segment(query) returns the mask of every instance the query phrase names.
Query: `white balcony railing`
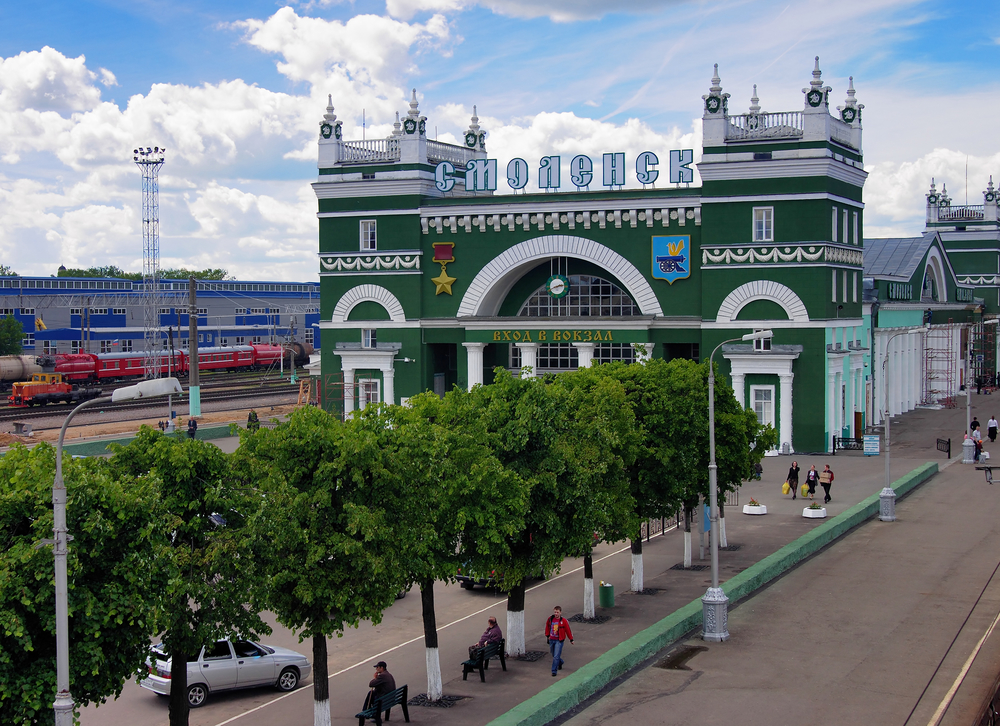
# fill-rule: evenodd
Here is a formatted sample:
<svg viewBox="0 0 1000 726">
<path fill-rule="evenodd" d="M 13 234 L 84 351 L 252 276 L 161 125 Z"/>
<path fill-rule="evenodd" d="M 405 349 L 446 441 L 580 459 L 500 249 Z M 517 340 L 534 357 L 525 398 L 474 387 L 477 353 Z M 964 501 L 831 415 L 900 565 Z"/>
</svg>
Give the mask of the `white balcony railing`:
<svg viewBox="0 0 1000 726">
<path fill-rule="evenodd" d="M 938 219 L 941 221 L 957 221 L 968 220 L 975 221 L 984 219 L 984 205 L 962 205 L 958 206 L 941 207 L 938 211 Z"/>
<path fill-rule="evenodd" d="M 398 139 L 391 139 L 379 139 L 356 141 L 342 142 L 341 163 L 347 163 L 389 162 L 400 160 L 400 147 Z"/>
<path fill-rule="evenodd" d="M 462 146 L 454 145 L 441 142 L 428 140 L 426 143 L 428 161 L 432 163 L 436 162 L 447 161 L 455 164 L 456 168 L 465 168 L 466 163 L 475 157 L 475 150 Z"/>
<path fill-rule="evenodd" d="M 795 138 L 803 136 L 803 123 L 802 112 L 777 112 L 773 113 L 742 114 L 729 117 L 729 124 L 726 130 L 726 139 L 731 140 L 785 138 Z"/>
</svg>

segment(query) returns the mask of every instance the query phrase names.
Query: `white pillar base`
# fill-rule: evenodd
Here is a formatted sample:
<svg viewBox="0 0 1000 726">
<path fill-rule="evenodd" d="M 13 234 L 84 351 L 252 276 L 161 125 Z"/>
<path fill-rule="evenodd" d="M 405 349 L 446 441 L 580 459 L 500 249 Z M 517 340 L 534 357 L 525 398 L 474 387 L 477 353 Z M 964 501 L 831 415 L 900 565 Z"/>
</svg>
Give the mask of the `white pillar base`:
<svg viewBox="0 0 1000 726">
<path fill-rule="evenodd" d="M 630 585 L 633 592 L 641 592 L 643 589 L 643 563 L 642 554 L 631 553 L 631 581 Z"/>
<path fill-rule="evenodd" d="M 429 701 L 437 702 L 441 699 L 443 692 L 443 687 L 438 648 L 425 648 L 425 653 L 427 677 L 427 697 Z"/>
<path fill-rule="evenodd" d="M 525 615 L 524 611 L 515 611 L 507 610 L 507 619 L 506 654 L 509 657 L 521 655 L 526 652 L 525 645 Z"/>
<path fill-rule="evenodd" d="M 584 578 L 584 608 L 583 617 L 586 619 L 592 619 L 596 616 L 594 594 L 594 582 L 593 578 Z"/>
</svg>

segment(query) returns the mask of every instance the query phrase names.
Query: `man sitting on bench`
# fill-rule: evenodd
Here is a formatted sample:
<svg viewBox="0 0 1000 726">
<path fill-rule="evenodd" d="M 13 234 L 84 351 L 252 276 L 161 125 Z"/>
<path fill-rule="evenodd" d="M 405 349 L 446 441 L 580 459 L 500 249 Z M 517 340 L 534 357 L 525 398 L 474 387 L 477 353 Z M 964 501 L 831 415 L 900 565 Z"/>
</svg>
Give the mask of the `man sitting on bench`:
<svg viewBox="0 0 1000 726">
<path fill-rule="evenodd" d="M 475 659 L 477 651 L 492 643 L 499 643 L 502 639 L 502 633 L 494 616 L 488 617 L 488 627 L 481 637 L 478 643 L 468 647 L 469 659 Z"/>
<path fill-rule="evenodd" d="M 397 690 L 393 676 L 387 670 L 387 665 L 385 661 L 380 661 L 375 664 L 375 676 L 369 683 L 370 690 L 366 698 L 363 708 L 364 711 L 374 704 L 374 699 Z"/>
</svg>

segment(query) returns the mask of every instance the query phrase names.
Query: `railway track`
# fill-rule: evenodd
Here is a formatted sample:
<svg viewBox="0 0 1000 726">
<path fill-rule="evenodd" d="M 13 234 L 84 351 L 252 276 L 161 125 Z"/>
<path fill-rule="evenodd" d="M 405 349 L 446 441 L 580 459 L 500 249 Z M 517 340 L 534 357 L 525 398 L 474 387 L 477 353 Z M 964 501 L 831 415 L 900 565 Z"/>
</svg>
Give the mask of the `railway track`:
<svg viewBox="0 0 1000 726">
<path fill-rule="evenodd" d="M 233 400 L 285 397 L 290 398 L 297 395 L 299 389 L 286 379 L 260 380 L 260 374 L 244 380 L 243 386 L 231 380 L 204 383 L 201 387 L 201 400 L 205 403 Z M 64 417 L 74 406 L 70 404 L 50 404 L 42 407 L 15 407 L 7 405 L 0 408 L 0 423 L 18 420 L 26 422 L 55 417 Z M 113 403 L 109 401 L 100 408 L 103 412 L 121 412 L 165 408 L 167 400 L 163 397 L 152 400 L 132 400 Z M 132 384 L 135 382 L 111 386 L 102 386 L 103 396 L 110 396 L 113 389 Z M 173 397 L 174 405 L 186 405 L 188 397 L 186 393 Z"/>
</svg>

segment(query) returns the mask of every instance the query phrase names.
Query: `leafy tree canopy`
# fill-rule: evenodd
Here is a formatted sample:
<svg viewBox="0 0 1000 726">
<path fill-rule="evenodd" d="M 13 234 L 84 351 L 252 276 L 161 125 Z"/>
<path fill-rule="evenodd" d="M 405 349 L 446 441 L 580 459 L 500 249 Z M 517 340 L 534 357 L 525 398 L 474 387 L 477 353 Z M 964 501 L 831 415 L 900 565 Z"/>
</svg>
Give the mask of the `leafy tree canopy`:
<svg viewBox="0 0 1000 726">
<path fill-rule="evenodd" d="M 111 277 L 139 281 L 143 279 L 142 273 L 126 272 L 114 265 L 96 267 L 59 269 L 58 277 Z M 192 276 L 200 280 L 235 280 L 235 276 L 230 276 L 227 270 L 223 268 L 210 268 L 203 270 L 191 270 L 184 268 L 172 268 L 160 271 L 160 279 L 187 279 Z"/>
<path fill-rule="evenodd" d="M 10 267 L 4 264 L 0 264 L 0 276 L 16 276 L 19 274 Z"/>
<path fill-rule="evenodd" d="M 165 536 L 162 505 L 154 480 L 113 475 L 103 459 L 73 460 L 67 456 L 64 462 L 64 481 L 68 491 L 67 522 L 72 539 L 68 551 L 70 671 L 71 693 L 77 705 L 99 702 L 121 693 L 125 680 L 137 672 L 148 654 L 150 636 L 156 632 L 153 618 L 165 580 L 159 562 L 158 543 Z M 31 450 L 15 445 L 0 461 L 0 695 L 0 724 L 51 724 L 54 718 L 52 704 L 56 687 L 56 662 L 53 552 L 51 546 L 37 547 L 38 542 L 53 537 L 52 488 L 55 466 L 55 450 L 45 442 Z"/>
<path fill-rule="evenodd" d="M 22 324 L 11 315 L 0 318 L 0 355 L 18 355 L 22 353 L 22 341 L 24 333 Z"/>
</svg>

